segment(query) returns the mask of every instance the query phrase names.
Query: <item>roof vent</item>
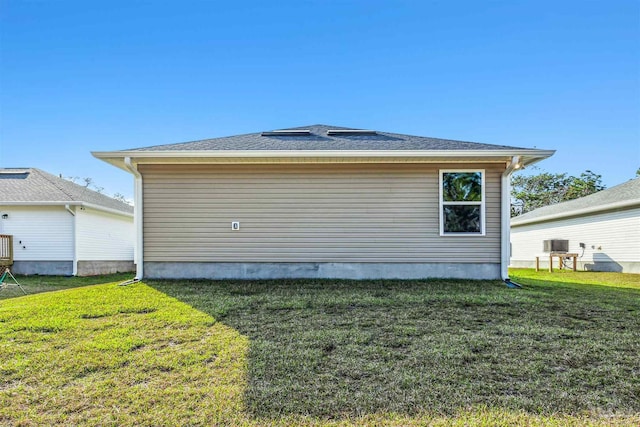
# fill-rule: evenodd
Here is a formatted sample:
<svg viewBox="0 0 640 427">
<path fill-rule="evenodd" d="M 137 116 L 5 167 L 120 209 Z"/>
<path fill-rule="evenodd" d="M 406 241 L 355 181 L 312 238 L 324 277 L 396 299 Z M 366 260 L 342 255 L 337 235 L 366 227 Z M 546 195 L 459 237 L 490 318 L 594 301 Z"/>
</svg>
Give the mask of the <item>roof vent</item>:
<svg viewBox="0 0 640 427">
<path fill-rule="evenodd" d="M 372 130 L 348 129 L 328 129 L 327 131 L 327 135 L 376 135 L 377 133 L 376 131 Z"/>
<path fill-rule="evenodd" d="M 311 134 L 310 130 L 306 129 L 298 129 L 294 130 L 284 130 L 266 131 L 261 133 L 262 136 L 304 136 L 309 135 Z"/>
</svg>

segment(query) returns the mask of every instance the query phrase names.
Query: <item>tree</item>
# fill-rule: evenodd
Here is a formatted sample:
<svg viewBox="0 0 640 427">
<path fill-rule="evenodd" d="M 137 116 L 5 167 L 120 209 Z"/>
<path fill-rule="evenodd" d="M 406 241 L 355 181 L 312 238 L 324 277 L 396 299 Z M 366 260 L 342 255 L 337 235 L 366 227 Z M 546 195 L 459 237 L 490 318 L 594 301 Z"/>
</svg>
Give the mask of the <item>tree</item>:
<svg viewBox="0 0 640 427">
<path fill-rule="evenodd" d="M 585 172 L 581 173 L 579 177 L 570 177 L 570 184 L 565 195 L 564 200 L 570 200 L 586 196 L 602 190 L 606 188 L 601 181 L 602 176 L 595 173 L 587 169 Z"/>
<path fill-rule="evenodd" d="M 571 176 L 565 173 L 555 173 L 543 172 L 537 175 L 528 176 L 518 175 L 513 177 L 511 182 L 512 186 L 511 198 L 512 196 L 511 216 L 517 216 L 537 208 L 589 195 L 605 188 L 601 181 L 601 176 L 587 169 L 579 177 Z"/>
</svg>

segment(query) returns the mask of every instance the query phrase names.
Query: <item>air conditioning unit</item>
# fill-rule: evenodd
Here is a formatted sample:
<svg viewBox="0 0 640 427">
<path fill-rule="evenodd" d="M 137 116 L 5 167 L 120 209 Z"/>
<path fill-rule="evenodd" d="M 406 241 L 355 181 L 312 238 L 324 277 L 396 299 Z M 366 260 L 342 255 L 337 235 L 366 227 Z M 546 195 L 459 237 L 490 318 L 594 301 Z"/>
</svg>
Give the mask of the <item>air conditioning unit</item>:
<svg viewBox="0 0 640 427">
<path fill-rule="evenodd" d="M 543 250 L 544 252 L 567 253 L 569 249 L 569 240 L 555 239 L 543 240 Z"/>
</svg>

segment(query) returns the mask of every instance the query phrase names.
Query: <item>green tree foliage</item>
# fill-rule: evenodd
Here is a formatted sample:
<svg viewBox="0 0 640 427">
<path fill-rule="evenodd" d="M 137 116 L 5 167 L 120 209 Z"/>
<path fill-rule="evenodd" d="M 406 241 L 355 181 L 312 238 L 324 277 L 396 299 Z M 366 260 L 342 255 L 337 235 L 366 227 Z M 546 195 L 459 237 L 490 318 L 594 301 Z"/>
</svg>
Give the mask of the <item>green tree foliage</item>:
<svg viewBox="0 0 640 427">
<path fill-rule="evenodd" d="M 448 201 L 481 201 L 482 183 L 481 184 L 482 177 L 480 173 L 474 172 L 448 172 L 443 174 L 443 200 Z"/>
<path fill-rule="evenodd" d="M 512 199 L 511 216 L 516 216 L 541 207 L 586 196 L 606 188 L 601 181 L 601 176 L 587 169 L 579 177 L 571 176 L 565 173 L 555 173 L 543 172 L 539 174 L 528 176 L 519 175 L 511 177 L 512 190 L 511 195 Z"/>
</svg>

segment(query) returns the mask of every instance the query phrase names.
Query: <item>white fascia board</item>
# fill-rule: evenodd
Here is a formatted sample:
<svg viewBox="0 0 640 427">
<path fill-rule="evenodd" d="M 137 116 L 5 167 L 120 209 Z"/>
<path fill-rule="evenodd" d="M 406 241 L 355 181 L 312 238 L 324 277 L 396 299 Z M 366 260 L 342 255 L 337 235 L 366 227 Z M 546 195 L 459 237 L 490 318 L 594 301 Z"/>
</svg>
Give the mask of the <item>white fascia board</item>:
<svg viewBox="0 0 640 427">
<path fill-rule="evenodd" d="M 522 149 L 506 150 L 490 150 L 485 150 L 189 150 L 179 151 L 175 150 L 159 151 L 128 151 L 92 152 L 92 156 L 102 159 L 131 157 L 132 159 L 173 157 L 177 158 L 186 157 L 209 157 L 213 158 L 238 157 L 274 157 L 278 158 L 299 157 L 427 157 L 506 157 L 510 158 L 515 155 L 526 155 L 538 158 L 544 158 L 554 154 L 555 150 Z"/>
<path fill-rule="evenodd" d="M 125 216 L 133 219 L 134 213 L 124 212 L 116 209 L 105 207 L 98 205 L 90 203 L 82 202 L 81 205 L 82 207 L 86 207 L 97 210 L 118 215 Z"/>
<path fill-rule="evenodd" d="M 27 201 L 2 201 L 0 204 L 3 206 L 69 206 L 76 206 L 85 207 L 101 211 L 123 216 L 129 217 L 133 217 L 133 213 L 124 212 L 119 210 L 106 207 L 90 203 L 85 202 L 71 201 L 38 201 L 33 202 Z"/>
<path fill-rule="evenodd" d="M 0 204 L 4 206 L 63 206 L 67 205 L 72 206 L 81 206 L 83 202 L 73 201 L 1 201 Z"/>
<path fill-rule="evenodd" d="M 515 150 L 228 150 L 178 151 L 130 151 L 92 152 L 93 156 L 122 169 L 128 171 L 124 161 L 127 156 L 139 164 L 150 163 L 154 161 L 171 160 L 189 162 L 189 158 L 207 159 L 214 163 L 218 159 L 269 159 L 282 162 L 286 162 L 292 159 L 353 159 L 375 159 L 381 162 L 405 161 L 409 159 L 418 162 L 432 162 L 448 160 L 460 162 L 466 159 L 477 162 L 481 159 L 488 161 L 502 161 L 507 162 L 514 156 L 521 156 L 523 165 L 527 165 L 551 156 L 556 150 L 543 150 L 517 149 Z"/>
<path fill-rule="evenodd" d="M 520 220 L 516 217 L 511 219 L 511 227 L 516 227 L 530 224 L 550 221 L 558 219 L 581 216 L 594 213 L 605 212 L 613 210 L 635 207 L 640 207 L 640 199 L 633 199 L 624 201 L 574 210 L 570 210 L 563 212 L 541 216 L 529 219 Z"/>
</svg>

